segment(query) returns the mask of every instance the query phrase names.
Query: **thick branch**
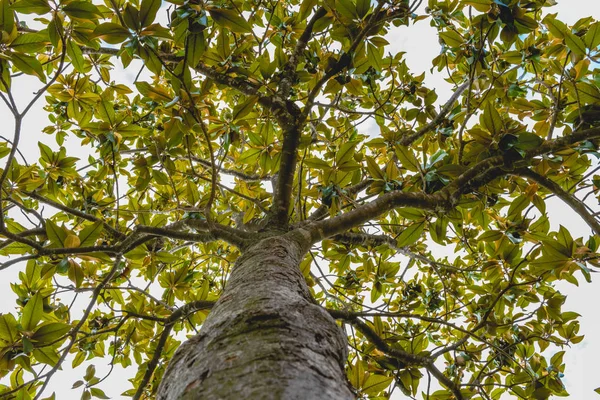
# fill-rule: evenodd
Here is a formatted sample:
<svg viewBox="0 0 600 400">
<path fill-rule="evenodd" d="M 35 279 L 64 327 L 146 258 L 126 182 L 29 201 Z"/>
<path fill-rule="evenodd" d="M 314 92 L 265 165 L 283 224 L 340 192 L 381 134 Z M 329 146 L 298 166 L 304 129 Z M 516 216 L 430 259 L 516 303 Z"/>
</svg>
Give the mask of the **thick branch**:
<svg viewBox="0 0 600 400">
<path fill-rule="evenodd" d="M 317 242 L 325 238 L 347 231 L 379 216 L 397 207 L 412 207 L 426 210 L 443 212 L 454 207 L 462 195 L 490 182 L 494 179 L 506 173 L 505 169 L 509 171 L 514 168 L 515 161 L 510 161 L 500 155 L 488 158 L 472 166 L 455 180 L 438 192 L 432 194 L 409 192 L 393 192 L 387 193 L 370 202 L 360 206 L 351 211 L 327 220 L 319 221 L 310 225 L 313 242 Z M 569 135 L 552 140 L 547 140 L 535 149 L 527 151 L 522 159 L 517 161 L 525 164 L 529 162 L 535 157 L 555 151 L 582 141 L 589 140 L 600 137 L 600 127 L 575 132 Z"/>
<path fill-rule="evenodd" d="M 311 233 L 313 242 L 317 242 L 328 237 L 344 232 L 352 228 L 360 225 L 397 207 L 411 207 L 434 211 L 445 207 L 445 203 L 440 196 L 431 194 L 410 192 L 391 192 L 381 196 L 374 200 L 358 207 L 353 210 L 333 218 L 316 222 L 309 226 Z"/>
<path fill-rule="evenodd" d="M 355 195 L 367 188 L 368 188 L 372 181 L 371 179 L 365 179 L 357 184 L 344 189 L 342 190 L 348 195 Z M 328 215 L 329 207 L 325 204 L 323 204 L 308 217 L 308 220 L 312 221 L 316 221 L 322 219 Z"/>
</svg>

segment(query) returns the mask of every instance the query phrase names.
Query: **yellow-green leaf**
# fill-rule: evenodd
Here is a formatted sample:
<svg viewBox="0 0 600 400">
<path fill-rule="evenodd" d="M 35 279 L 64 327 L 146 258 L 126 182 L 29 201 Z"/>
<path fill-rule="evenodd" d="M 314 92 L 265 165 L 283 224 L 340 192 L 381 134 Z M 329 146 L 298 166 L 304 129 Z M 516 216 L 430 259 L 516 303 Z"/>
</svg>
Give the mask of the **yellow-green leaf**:
<svg viewBox="0 0 600 400">
<path fill-rule="evenodd" d="M 464 5 L 473 6 L 477 11 L 482 12 L 488 12 L 490 8 L 492 2 L 489 0 L 463 0 L 462 3 Z"/>
<path fill-rule="evenodd" d="M 0 339 L 4 341 L 9 344 L 16 342 L 18 333 L 17 326 L 17 322 L 15 318 L 12 314 L 8 313 L 9 314 L 4 314 L 0 315 Z"/>
<path fill-rule="evenodd" d="M 32 331 L 36 327 L 38 323 L 41 319 L 43 315 L 43 296 L 38 292 L 29 299 L 27 303 L 23 309 L 21 319 L 21 325 L 25 331 Z"/>
<path fill-rule="evenodd" d="M 130 36 L 130 33 L 128 29 L 118 24 L 114 23 L 104 23 L 97 26 L 94 31 L 94 35 L 108 43 L 113 44 L 118 44 L 122 42 Z"/>
<path fill-rule="evenodd" d="M 396 244 L 400 247 L 408 246 L 414 243 L 422 236 L 424 229 L 425 225 L 425 221 L 423 219 L 422 221 L 414 223 L 404 229 L 397 239 L 398 243 Z"/>
<path fill-rule="evenodd" d="M 210 8 L 208 11 L 215 22 L 221 26 L 225 27 L 229 29 L 233 32 L 240 33 L 250 33 L 252 29 L 248 22 L 234 10 L 224 9 Z"/>
<path fill-rule="evenodd" d="M 403 167 L 410 171 L 417 172 L 419 171 L 420 166 L 419 162 L 411 148 L 404 146 L 399 145 L 395 147 L 395 152 Z"/>
<path fill-rule="evenodd" d="M 171 100 L 171 96 L 169 94 L 162 86 L 158 85 L 152 85 L 147 82 L 142 81 L 135 83 L 136 87 L 141 94 L 154 100 L 157 101 L 167 102 Z"/>
<path fill-rule="evenodd" d="M 46 220 L 46 232 L 47 236 L 51 243 L 57 247 L 64 247 L 64 243 L 67 236 L 67 232 L 61 227 L 60 227 L 51 220 Z"/>
<path fill-rule="evenodd" d="M 567 46 L 574 54 L 581 56 L 585 56 L 586 52 L 586 47 L 582 39 L 574 34 L 570 32 L 566 32 L 564 39 Z"/>
<path fill-rule="evenodd" d="M 389 377 L 384 375 L 374 374 L 370 374 L 364 383 L 362 388 L 362 392 L 368 395 L 376 395 L 389 387 L 393 380 L 393 377 Z"/>
<path fill-rule="evenodd" d="M 195 68 L 198 64 L 205 49 L 205 41 L 203 33 L 189 33 L 187 37 L 186 44 L 186 60 L 188 64 L 191 68 Z"/>
<path fill-rule="evenodd" d="M 457 48 L 461 46 L 464 42 L 464 40 L 458 32 L 451 30 L 447 30 L 449 31 L 441 32 L 439 35 L 440 37 L 448 47 L 453 48 Z"/>
<path fill-rule="evenodd" d="M 482 125 L 493 135 L 499 135 L 503 130 L 503 125 L 501 117 L 496 108 L 494 104 L 489 100 L 485 105 L 481 120 Z"/>
<path fill-rule="evenodd" d="M 46 82 L 46 77 L 43 70 L 40 62 L 35 57 L 19 53 L 13 53 L 9 56 L 14 65 L 22 72 L 29 75 L 34 75 L 38 77 L 42 82 Z"/>
<path fill-rule="evenodd" d="M 31 337 L 31 340 L 40 344 L 48 344 L 64 336 L 72 327 L 68 324 L 57 322 L 48 322 L 50 323 L 45 323 L 39 326 Z"/>
<path fill-rule="evenodd" d="M 103 16 L 99 9 L 95 5 L 88 1 L 72 1 L 63 7 L 62 9 L 65 13 L 71 17 L 80 19 L 89 20 L 93 20 L 97 19 Z"/>
<path fill-rule="evenodd" d="M 79 234 L 80 243 L 80 247 L 90 246 L 94 245 L 96 240 L 100 235 L 103 229 L 103 224 L 100 220 L 94 223 L 85 227 Z"/>
<path fill-rule="evenodd" d="M 85 69 L 84 60 L 82 51 L 79 47 L 73 40 L 69 40 L 66 47 L 67 51 L 67 55 L 68 55 L 72 65 L 77 72 L 84 73 Z"/>
<path fill-rule="evenodd" d="M 157 13 L 163 1 L 159 0 L 142 0 L 139 12 L 139 21 L 142 27 L 150 26 L 154 21 Z"/>
</svg>

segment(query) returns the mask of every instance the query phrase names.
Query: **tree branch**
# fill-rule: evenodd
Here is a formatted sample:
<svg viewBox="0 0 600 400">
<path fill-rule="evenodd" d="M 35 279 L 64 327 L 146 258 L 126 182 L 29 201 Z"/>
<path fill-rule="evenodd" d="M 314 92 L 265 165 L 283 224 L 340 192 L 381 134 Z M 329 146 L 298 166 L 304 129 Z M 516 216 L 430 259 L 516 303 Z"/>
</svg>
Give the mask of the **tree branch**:
<svg viewBox="0 0 600 400">
<path fill-rule="evenodd" d="M 397 347 L 393 348 L 386 343 L 372 328 L 362 321 L 354 314 L 349 312 L 336 310 L 327 310 L 333 318 L 342 319 L 356 327 L 365 337 L 369 341 L 379 350 L 388 355 L 396 359 L 407 366 L 415 365 L 424 367 L 442 384 L 448 388 L 453 394 L 456 400 L 462 400 L 463 397 L 458 385 L 454 383 L 451 379 L 444 375 L 434 364 L 435 359 L 425 356 L 420 356 L 415 354 L 409 353 L 404 350 Z"/>
<path fill-rule="evenodd" d="M 431 194 L 420 192 L 389 192 L 368 203 L 362 205 L 350 211 L 330 219 L 314 222 L 307 227 L 311 232 L 313 243 L 334 235 L 345 232 L 393 209 L 399 207 L 412 207 L 426 210 L 442 212 L 453 208 L 463 194 L 489 182 L 513 169 L 516 162 L 527 163 L 537 156 L 550 153 L 554 151 L 579 142 L 600 137 L 600 127 L 580 131 L 552 140 L 546 140 L 537 148 L 527 151 L 521 160 L 507 160 L 501 155 L 491 157 L 475 164 L 453 181 L 438 192 Z"/>
<path fill-rule="evenodd" d="M 284 99 L 288 99 L 291 88 L 296 78 L 296 70 L 300 60 L 303 51 L 307 48 L 308 42 L 311 38 L 315 23 L 327 14 L 327 10 L 323 7 L 320 7 L 313 15 L 297 42 L 295 47 L 289 59 L 284 68 L 279 85 L 278 95 Z"/>
<path fill-rule="evenodd" d="M 453 108 L 454 104 L 458 99 L 463 92 L 467 89 L 472 81 L 468 79 L 466 82 L 459 86 L 450 98 L 445 104 L 440 111 L 433 120 L 413 134 L 407 135 L 401 138 L 399 144 L 403 146 L 408 146 L 426 134 L 430 131 L 436 128 L 444 119 L 447 115 Z"/>
<path fill-rule="evenodd" d="M 577 198 L 563 189 L 556 183 L 548 178 L 543 176 L 532 170 L 527 168 L 521 168 L 511 173 L 514 175 L 527 178 L 541 185 L 553 193 L 564 202 L 583 219 L 594 232 L 598 235 L 600 235 L 600 224 L 593 215 L 589 213 L 584 203 Z"/>
<path fill-rule="evenodd" d="M 152 359 L 148 362 L 146 370 L 136 392 L 133 397 L 133 400 L 137 400 L 141 398 L 146 387 L 152 377 L 161 357 L 165 345 L 172 329 L 175 323 L 193 313 L 205 309 L 211 309 L 215 303 L 208 301 L 198 301 L 186 304 L 175 311 L 167 319 L 163 330 L 160 336 L 153 355 Z"/>
<path fill-rule="evenodd" d="M 124 239 L 125 235 L 114 228 L 109 224 L 99 218 L 92 215 L 76 209 L 66 206 L 55 201 L 49 199 L 35 192 L 23 191 L 23 193 L 31 198 L 39 201 L 57 209 L 81 218 L 88 221 L 93 222 L 102 222 L 104 229 L 109 232 L 111 236 L 115 237 L 119 239 Z"/>
<path fill-rule="evenodd" d="M 314 243 L 331 236 L 345 232 L 397 207 L 412 207 L 434 211 L 436 210 L 445 209 L 445 203 L 440 196 L 418 192 L 389 192 L 368 203 L 362 205 L 350 211 L 330 219 L 314 222 L 308 226 Z"/>
</svg>

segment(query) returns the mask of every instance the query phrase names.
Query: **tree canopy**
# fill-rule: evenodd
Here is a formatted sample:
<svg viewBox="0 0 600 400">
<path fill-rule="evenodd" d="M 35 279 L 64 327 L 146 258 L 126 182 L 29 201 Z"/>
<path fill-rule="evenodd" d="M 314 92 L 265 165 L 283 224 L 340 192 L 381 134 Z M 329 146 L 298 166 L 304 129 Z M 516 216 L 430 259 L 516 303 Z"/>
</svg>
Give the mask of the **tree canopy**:
<svg viewBox="0 0 600 400">
<path fill-rule="evenodd" d="M 346 327 L 350 351 L 346 370 L 349 381 L 362 398 L 388 398 L 393 391 L 433 399 L 497 399 L 504 393 L 527 400 L 567 395 L 562 380 L 564 350 L 549 356 L 548 346 L 564 348 L 580 342 L 578 313 L 561 308 L 566 298 L 553 285 L 559 280 L 577 284 L 577 270 L 587 278 L 598 265 L 600 222 L 586 201 L 599 196 L 600 175 L 596 175 L 600 127 L 600 23 L 587 16 L 570 27 L 551 13 L 555 0 L 430 0 L 424 12 L 418 0 L 172 0 L 166 5 L 157 0 L 0 0 L 0 97 L 14 118 L 14 134 L 1 142 L 0 269 L 19 269 L 19 280 L 11 285 L 16 303 L 14 311 L 0 316 L 0 398 L 43 399 L 48 382 L 66 363 L 75 368 L 86 360 L 139 370 L 125 396 L 153 398 L 167 363 L 183 337 L 199 328 L 223 290 L 234 262 L 253 237 L 298 229 L 309 231 L 313 247 L 300 266 L 317 302 Z M 410 26 L 425 19 L 439 32 L 441 53 L 432 60 L 432 70 L 454 86 L 453 95 L 444 99 L 407 65 L 403 53 L 388 52 L 398 26 Z M 578 238 L 563 227 L 552 230 L 545 200 L 557 196 L 590 226 L 593 236 Z M 39 136 L 21 129 L 35 102 L 44 102 L 49 121 L 37 155 L 20 153 L 19 144 Z M 106 398 L 100 377 L 91 365 L 72 380 L 83 399 Z M 19 79 L 37 79 L 41 85 L 24 108 L 15 101 Z M 123 83 L 115 69 L 137 65 L 134 60 L 144 61 L 134 87 Z M 91 154 L 87 159 L 64 145 L 67 136 Z M 83 298 L 87 305 L 80 310 L 71 303 Z M 440 255 L 440 245 L 457 255 Z"/>
</svg>

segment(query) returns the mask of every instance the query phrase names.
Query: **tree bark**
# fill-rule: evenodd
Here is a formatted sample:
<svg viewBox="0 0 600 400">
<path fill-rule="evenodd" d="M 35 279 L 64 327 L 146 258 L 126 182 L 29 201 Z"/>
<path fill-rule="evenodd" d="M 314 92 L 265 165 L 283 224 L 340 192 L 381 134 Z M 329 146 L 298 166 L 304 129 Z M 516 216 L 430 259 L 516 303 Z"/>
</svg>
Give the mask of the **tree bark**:
<svg viewBox="0 0 600 400">
<path fill-rule="evenodd" d="M 198 335 L 181 345 L 168 366 L 158 391 L 158 400 L 207 399 L 347 399 L 355 398 L 345 377 L 344 366 L 347 356 L 346 336 L 330 315 L 313 300 L 299 267 L 300 262 L 308 247 L 308 240 L 297 232 L 273 237 L 258 242 L 246 250 L 237 261 L 223 294 L 205 321 Z"/>
</svg>

